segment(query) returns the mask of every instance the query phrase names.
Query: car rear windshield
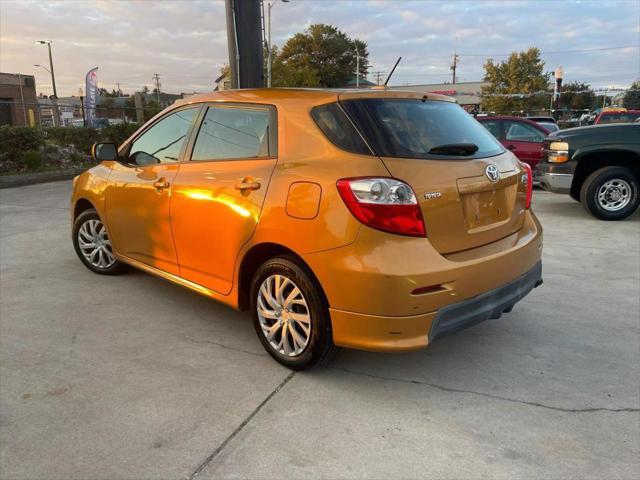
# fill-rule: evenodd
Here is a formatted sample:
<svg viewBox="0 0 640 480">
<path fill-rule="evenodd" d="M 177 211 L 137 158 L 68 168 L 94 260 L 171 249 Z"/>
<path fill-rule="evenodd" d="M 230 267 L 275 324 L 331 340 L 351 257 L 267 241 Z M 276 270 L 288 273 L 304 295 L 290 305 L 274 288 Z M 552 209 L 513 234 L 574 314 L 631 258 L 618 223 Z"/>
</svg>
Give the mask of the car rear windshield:
<svg viewBox="0 0 640 480">
<path fill-rule="evenodd" d="M 375 153 L 380 156 L 425 159 L 459 159 L 482 158 L 498 155 L 504 152 L 503 147 L 489 132 L 460 106 L 451 102 L 416 99 L 374 98 L 341 101 L 341 103 Z M 455 145 L 475 145 L 478 149 L 473 153 L 466 152 L 462 155 Z M 429 153 L 434 148 L 438 153 Z"/>
<path fill-rule="evenodd" d="M 603 114 L 600 118 L 598 122 L 599 124 L 610 123 L 630 123 L 634 121 L 638 118 L 640 118 L 640 113 L 614 113 L 612 114 Z"/>
</svg>

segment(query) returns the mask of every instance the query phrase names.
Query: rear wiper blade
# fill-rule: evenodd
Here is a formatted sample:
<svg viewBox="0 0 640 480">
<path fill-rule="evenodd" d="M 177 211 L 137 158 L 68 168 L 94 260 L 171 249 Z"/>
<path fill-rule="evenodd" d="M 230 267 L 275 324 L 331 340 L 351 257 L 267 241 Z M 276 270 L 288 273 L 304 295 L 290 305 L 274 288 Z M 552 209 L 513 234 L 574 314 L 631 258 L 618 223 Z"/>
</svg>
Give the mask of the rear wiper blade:
<svg viewBox="0 0 640 480">
<path fill-rule="evenodd" d="M 454 144 L 447 144 L 436 146 L 432 148 L 427 152 L 430 154 L 449 155 L 462 156 L 468 156 L 472 155 L 477 152 L 479 148 L 477 145 L 470 143 L 458 143 Z"/>
</svg>

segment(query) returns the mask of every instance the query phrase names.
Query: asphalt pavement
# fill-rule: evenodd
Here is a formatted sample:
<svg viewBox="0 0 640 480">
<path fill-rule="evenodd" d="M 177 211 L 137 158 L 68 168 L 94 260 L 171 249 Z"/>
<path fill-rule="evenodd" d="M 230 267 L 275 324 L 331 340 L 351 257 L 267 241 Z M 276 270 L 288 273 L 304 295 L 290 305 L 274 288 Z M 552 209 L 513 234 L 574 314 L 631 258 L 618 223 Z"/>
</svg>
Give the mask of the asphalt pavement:
<svg viewBox="0 0 640 480">
<path fill-rule="evenodd" d="M 383 354 L 342 350 L 324 367 L 295 374 L 274 362 L 261 348 L 249 317 L 185 289 L 138 271 L 114 278 L 92 274 L 77 260 L 70 241 L 68 209 L 71 185 L 66 181 L 0 190 L 0 477 L 10 479 L 356 478 L 640 478 L 640 211 L 624 222 L 609 223 L 595 220 L 567 196 L 535 191 L 533 205 L 545 228 L 543 263 L 545 283 L 515 307 L 513 312 L 436 342 L 427 350 L 406 354 Z"/>
</svg>

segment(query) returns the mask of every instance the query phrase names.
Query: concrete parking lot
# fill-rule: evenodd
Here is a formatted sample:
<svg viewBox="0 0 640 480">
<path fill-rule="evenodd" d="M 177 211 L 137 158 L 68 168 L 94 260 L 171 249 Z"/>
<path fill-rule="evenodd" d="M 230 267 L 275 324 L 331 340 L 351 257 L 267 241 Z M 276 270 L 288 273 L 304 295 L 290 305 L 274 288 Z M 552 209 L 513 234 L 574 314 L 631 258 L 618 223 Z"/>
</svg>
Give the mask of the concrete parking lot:
<svg viewBox="0 0 640 480">
<path fill-rule="evenodd" d="M 192 292 L 140 272 L 113 278 L 91 274 L 76 258 L 69 237 L 68 201 L 70 181 L 0 190 L 0 476 L 7 479 L 98 478 L 480 478 L 640 478 L 640 215 L 619 223 L 598 222 L 566 196 L 536 191 L 534 205 L 545 228 L 544 285 L 515 307 L 512 313 L 441 340 L 425 351 L 393 355 L 341 350 L 325 367 L 294 374 L 272 361 L 263 351 L 247 314 L 240 314 Z"/>
</svg>

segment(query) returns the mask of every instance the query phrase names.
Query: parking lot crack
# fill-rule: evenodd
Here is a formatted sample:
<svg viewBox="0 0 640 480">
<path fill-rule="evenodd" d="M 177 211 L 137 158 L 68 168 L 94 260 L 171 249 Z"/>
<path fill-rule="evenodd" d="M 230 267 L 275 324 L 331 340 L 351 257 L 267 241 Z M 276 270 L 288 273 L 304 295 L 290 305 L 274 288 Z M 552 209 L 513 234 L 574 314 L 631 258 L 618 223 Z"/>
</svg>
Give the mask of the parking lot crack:
<svg viewBox="0 0 640 480">
<path fill-rule="evenodd" d="M 294 377 L 296 372 L 290 372 L 281 383 L 277 385 L 273 391 L 243 420 L 240 424 L 215 450 L 186 478 L 190 480 L 194 479 L 207 468 L 207 467 L 225 448 L 250 422 L 271 399 Z"/>
<path fill-rule="evenodd" d="M 406 383 L 425 386 L 451 393 L 459 393 L 480 396 L 497 400 L 539 408 L 568 413 L 582 413 L 605 412 L 619 413 L 622 412 L 640 412 L 640 408 L 611 408 L 603 407 L 581 408 L 566 408 L 553 406 L 540 403 L 500 396 L 484 392 L 448 387 L 429 382 L 389 377 L 350 370 L 338 367 L 324 367 L 326 368 L 341 371 L 349 374 L 361 376 L 396 382 Z"/>
<path fill-rule="evenodd" d="M 226 345 L 222 343 L 209 340 L 197 340 L 190 338 L 184 338 L 188 341 L 195 344 L 209 344 L 217 346 L 228 350 L 245 353 L 250 355 L 262 357 L 268 355 L 265 353 L 260 353 L 247 350 Z"/>
</svg>

